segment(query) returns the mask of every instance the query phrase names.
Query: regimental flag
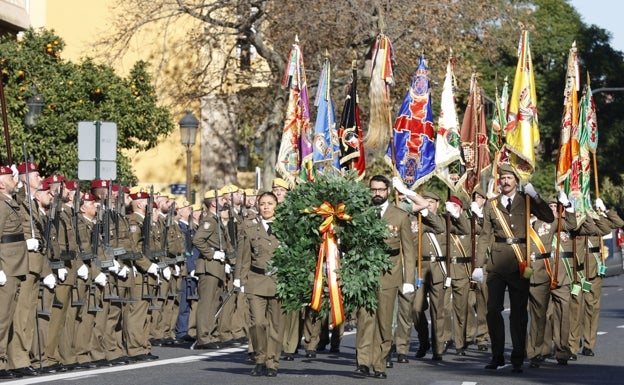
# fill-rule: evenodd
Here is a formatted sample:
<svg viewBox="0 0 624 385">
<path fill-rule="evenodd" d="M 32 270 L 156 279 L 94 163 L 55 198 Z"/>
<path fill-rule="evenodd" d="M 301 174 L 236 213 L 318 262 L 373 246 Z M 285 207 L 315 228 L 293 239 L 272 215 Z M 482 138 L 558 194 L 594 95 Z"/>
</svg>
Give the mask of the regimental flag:
<svg viewBox="0 0 624 385">
<path fill-rule="evenodd" d="M 424 54 L 420 58 L 418 67 L 405 97 L 394 125 L 393 134 L 386 153 L 386 159 L 392 161 L 399 175 L 408 188 L 414 189 L 431 177 L 435 168 L 435 145 L 434 140 L 433 117 L 429 84 L 429 76 Z"/>
<path fill-rule="evenodd" d="M 492 177 L 488 184 L 486 191 L 489 197 L 493 197 L 499 194 L 497 189 L 498 167 L 499 163 L 508 163 L 508 159 L 504 159 L 507 154 L 502 151 L 504 143 L 504 128 L 507 124 L 507 117 L 509 104 L 508 87 L 508 78 L 505 76 L 503 88 L 499 97 L 498 90 L 498 86 L 496 86 L 496 90 L 494 112 L 490 134 L 489 141 L 490 150 L 493 155 L 493 159 L 491 173 Z"/>
<path fill-rule="evenodd" d="M 293 187 L 299 178 L 305 181 L 312 180 L 312 135 L 310 127 L 310 115 L 307 84 L 302 54 L 296 38 L 289 54 L 288 64 L 282 80 L 282 87 L 289 89 L 289 96 L 286 115 L 280 147 L 275 171 Z"/>
<path fill-rule="evenodd" d="M 319 81 L 315 101 L 315 105 L 317 108 L 317 117 L 315 125 L 313 141 L 313 160 L 314 170 L 320 172 L 334 172 L 339 173 L 341 169 L 340 164 L 340 148 L 337 133 L 334 106 L 330 91 L 330 82 L 331 68 L 330 61 L 326 59 Z"/>
<path fill-rule="evenodd" d="M 564 110 L 561 123 L 559 149 L 556 172 L 556 190 L 563 190 L 568 194 L 575 194 L 571 197 L 577 198 L 580 193 L 578 181 L 578 174 L 572 175 L 573 167 L 573 163 L 578 156 L 578 135 L 572 135 L 577 132 L 578 121 L 578 92 L 580 83 L 578 61 L 576 43 L 574 42 L 569 52 L 567 66 L 566 78 L 564 92 Z M 579 169 L 577 166 L 576 170 L 578 173 Z"/>
<path fill-rule="evenodd" d="M 340 166 L 347 169 L 355 169 L 359 175 L 358 179 L 364 178 L 365 172 L 365 155 L 363 138 L 358 101 L 357 84 L 357 70 L 354 65 L 352 72 L 352 78 L 351 82 L 348 86 L 347 93 L 341 117 L 338 133 L 340 144 Z"/>
<path fill-rule="evenodd" d="M 371 80 L 369 89 L 370 107 L 370 118 L 368 130 L 365 140 L 367 146 L 373 149 L 387 144 L 392 126 L 390 111 L 390 86 L 394 83 L 393 72 L 394 59 L 392 45 L 388 37 L 382 34 L 377 36 L 372 52 L 371 69 L 370 68 Z"/>
<path fill-rule="evenodd" d="M 580 172 L 578 186 L 579 184 L 580 195 L 575 201 L 575 212 L 577 219 L 577 223 L 582 223 L 585 217 L 591 209 L 590 189 L 591 181 L 591 155 L 595 156 L 598 138 L 596 114 L 592 93 L 589 83 L 585 85 L 579 108 L 579 116 L 578 129 Z M 593 173 L 597 173 L 596 169 Z"/>
<path fill-rule="evenodd" d="M 465 175 L 462 179 L 463 189 L 468 196 L 472 196 L 473 190 L 480 185 L 483 176 L 487 174 L 490 170 L 491 162 L 488 145 L 487 126 L 481 88 L 479 87 L 477 78 L 474 73 L 471 80 L 470 97 L 465 112 L 461 129 L 461 146 L 466 169 Z"/>
<path fill-rule="evenodd" d="M 436 176 L 442 180 L 450 188 L 455 190 L 460 180 L 461 174 L 461 161 L 460 144 L 459 123 L 456 110 L 454 91 L 456 83 L 453 70 L 455 58 L 451 57 L 447 64 L 445 79 L 441 96 L 441 106 L 438 126 L 435 144 L 435 156 Z"/>
<path fill-rule="evenodd" d="M 514 84 L 510 100 L 508 116 L 508 122 L 505 128 L 506 134 L 506 143 L 503 150 L 509 153 L 509 162 L 518 172 L 522 180 L 527 181 L 533 173 L 536 161 L 534 147 L 540 142 L 540 136 L 538 126 L 537 101 L 533 67 L 529 43 L 529 31 L 522 31 L 518 52 L 519 58 L 514 80 Z"/>
</svg>

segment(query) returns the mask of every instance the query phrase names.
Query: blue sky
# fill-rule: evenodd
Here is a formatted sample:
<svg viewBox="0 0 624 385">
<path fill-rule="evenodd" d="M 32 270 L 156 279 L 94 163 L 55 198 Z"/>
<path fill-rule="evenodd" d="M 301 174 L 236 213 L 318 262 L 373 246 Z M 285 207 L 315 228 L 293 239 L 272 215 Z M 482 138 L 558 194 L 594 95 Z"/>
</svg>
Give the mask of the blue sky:
<svg viewBox="0 0 624 385">
<path fill-rule="evenodd" d="M 611 46 L 615 49 L 624 52 L 624 20 L 621 18 L 624 13 L 624 2 L 620 0 L 569 0 L 569 2 L 577 11 L 581 15 L 582 21 L 589 25 L 594 24 L 612 33 Z"/>
</svg>

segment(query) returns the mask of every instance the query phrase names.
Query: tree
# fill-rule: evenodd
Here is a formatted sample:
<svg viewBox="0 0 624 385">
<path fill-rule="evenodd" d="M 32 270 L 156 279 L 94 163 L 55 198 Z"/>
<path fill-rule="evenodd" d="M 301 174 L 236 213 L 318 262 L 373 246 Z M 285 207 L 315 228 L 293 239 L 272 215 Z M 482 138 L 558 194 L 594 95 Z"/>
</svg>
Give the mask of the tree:
<svg viewBox="0 0 624 385">
<path fill-rule="evenodd" d="M 23 161 L 23 143 L 27 144 L 27 151 L 39 165 L 42 175 L 57 173 L 73 179 L 77 178 L 77 126 L 79 121 L 116 121 L 118 133 L 117 178 L 118 183 L 128 184 L 136 182 L 132 172 L 130 161 L 121 150 L 132 150 L 143 151 L 156 145 L 160 136 L 169 132 L 174 128 L 167 110 L 159 105 L 146 62 L 136 62 L 127 78 L 118 77 L 110 66 L 95 63 L 92 59 L 84 59 L 77 64 L 61 59 L 64 41 L 52 31 L 29 29 L 18 39 L 12 36 L 0 36 L 0 65 L 3 79 L 13 158 L 16 163 Z M 28 109 L 26 101 L 37 92 L 44 96 L 45 106 L 34 127 L 24 127 L 24 117 Z M 3 142 L 0 146 L 6 155 L 6 146 Z"/>
</svg>

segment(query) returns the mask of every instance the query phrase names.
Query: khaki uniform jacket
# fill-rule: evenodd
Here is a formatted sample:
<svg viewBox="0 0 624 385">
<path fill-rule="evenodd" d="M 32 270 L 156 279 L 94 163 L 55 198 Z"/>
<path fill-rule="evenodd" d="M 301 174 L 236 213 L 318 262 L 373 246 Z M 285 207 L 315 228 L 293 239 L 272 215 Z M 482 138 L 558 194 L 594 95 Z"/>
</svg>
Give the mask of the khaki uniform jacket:
<svg viewBox="0 0 624 385">
<path fill-rule="evenodd" d="M 40 242 L 42 251 L 28 251 L 28 263 L 29 271 L 42 277 L 44 277 L 52 273 L 49 263 L 49 261 L 45 254 L 45 248 L 46 246 L 44 241 L 45 217 L 41 212 L 36 201 L 32 200 L 32 214 L 35 238 L 37 238 Z M 23 218 L 23 230 L 26 238 L 31 238 L 31 226 L 29 212 L 29 202 L 26 197 L 21 207 L 26 213 Z"/>
<path fill-rule="evenodd" d="M 244 220 L 238 230 L 238 248 L 237 257 L 238 263 L 236 264 L 235 277 L 240 279 L 241 285 L 245 287 L 245 293 L 263 296 L 272 297 L 276 295 L 277 275 L 272 275 L 260 274 L 259 270 L 267 271 L 269 261 L 273 258 L 274 252 L 280 243 L 274 234 L 268 235 L 260 217 L 255 217 L 257 218 Z M 249 270 L 253 266 L 255 271 Z"/>
<path fill-rule="evenodd" d="M 457 218 L 450 216 L 451 223 L 450 234 L 448 238 L 450 254 L 449 265 L 449 276 L 453 279 L 459 279 L 470 278 L 471 273 L 470 268 L 471 249 L 470 222 L 465 212 L 461 211 L 459 217 Z M 465 262 L 461 262 L 458 258 L 468 258 Z"/>
<path fill-rule="evenodd" d="M 207 213 L 199 225 L 197 230 L 193 239 L 193 245 L 197 248 L 200 253 L 199 259 L 197 260 L 195 270 L 197 274 L 209 274 L 222 280 L 225 280 L 224 262 L 212 259 L 215 252 L 220 246 L 223 248 L 227 258 L 233 253 L 233 249 L 231 245 L 227 231 L 223 223 L 217 222 L 217 216 L 213 213 Z M 221 241 L 219 238 L 219 225 L 220 227 Z"/>
<path fill-rule="evenodd" d="M 598 262 L 601 258 L 600 245 L 601 247 L 601 237 L 607 235 L 614 229 L 624 226 L 624 221 L 618 216 L 616 212 L 612 210 L 609 210 L 605 212 L 606 218 L 599 215 L 597 219 L 593 219 L 599 231 L 587 237 L 587 243 L 585 263 L 585 277 L 588 279 L 593 279 L 598 276 Z"/>
<path fill-rule="evenodd" d="M 442 262 L 435 260 L 444 256 L 446 241 L 446 231 L 445 220 L 443 216 L 437 213 L 429 212 L 427 216 L 422 218 L 423 229 L 421 251 L 421 255 L 423 271 L 427 265 L 430 268 L 432 281 L 431 284 L 436 284 L 444 281 L 445 275 L 442 269 Z M 439 251 L 433 240 L 435 238 L 439 246 Z M 418 245 L 416 237 L 415 242 L 416 246 Z"/>
<path fill-rule="evenodd" d="M 131 213 L 127 218 L 130 231 L 130 238 L 132 241 L 132 249 L 142 253 L 143 240 L 142 237 L 143 236 L 142 229 L 144 221 L 144 216 L 137 213 Z M 134 263 L 141 273 L 146 273 L 153 262 L 148 259 L 146 255 L 142 254 L 141 258 L 137 259 Z M 157 279 L 150 274 L 149 279 L 149 285 L 157 285 Z M 151 238 L 151 242 L 154 242 L 154 236 L 152 231 Z"/>
<path fill-rule="evenodd" d="M 60 257 L 64 260 L 65 267 L 68 271 L 67 278 L 62 284 L 72 285 L 75 281 L 77 268 L 83 264 L 78 255 L 78 248 L 76 238 L 76 234 L 72 219 L 73 207 L 63 204 L 59 211 L 59 220 L 58 241 Z"/>
<path fill-rule="evenodd" d="M 557 219 L 553 222 L 549 223 L 539 220 L 535 221 L 533 227 L 540 239 L 545 249 L 546 258 L 542 256 L 535 242 L 531 241 L 531 265 L 533 269 L 533 273 L 530 278 L 531 285 L 542 284 L 551 280 L 550 276 L 546 268 L 546 261 L 548 261 L 553 275 L 555 271 L 555 256 L 553 242 L 556 238 L 559 219 Z M 562 233 L 574 230 L 577 226 L 576 217 L 574 213 L 563 211 L 564 217 L 561 226 Z M 564 267 L 560 262 L 557 271 L 557 282 L 562 284 L 562 280 L 567 275 Z M 569 239 L 569 235 L 562 235 L 559 238 Z"/>
<path fill-rule="evenodd" d="M 393 266 L 389 272 L 385 272 L 380 279 L 382 289 L 397 288 L 401 287 L 403 283 L 415 284 L 415 279 L 416 249 L 412 240 L 411 223 L 408 214 L 404 211 L 394 206 L 389 204 L 382 217 L 387 224 L 389 231 L 384 241 L 390 250 L 400 250 L 397 256 L 389 256 Z"/>
<path fill-rule="evenodd" d="M 29 269 L 28 264 L 29 260 L 25 241 L 21 240 L 16 242 L 0 243 L 0 269 L 9 277 L 24 276 L 28 273 Z M 23 220 L 24 220 L 23 209 L 15 200 L 3 194 L 0 194 L 0 236 L 10 236 L 24 233 Z"/>
<path fill-rule="evenodd" d="M 507 237 L 492 208 L 493 201 L 511 229 L 514 238 L 527 238 L 526 227 L 526 208 L 525 197 L 524 193 L 516 192 L 509 212 L 502 202 L 502 194 L 489 200 L 485 203 L 483 228 L 479 236 L 479 242 L 477 248 L 477 259 L 476 266 L 483 266 L 489 246 L 491 253 L 486 269 L 488 271 L 503 274 L 519 273 L 519 263 L 511 245 L 504 242 L 497 242 L 496 239 L 503 239 Z M 554 216 L 546 201 L 530 198 L 530 210 L 537 218 L 549 223 L 554 221 Z M 526 259 L 526 244 L 519 243 L 524 261 Z"/>
</svg>

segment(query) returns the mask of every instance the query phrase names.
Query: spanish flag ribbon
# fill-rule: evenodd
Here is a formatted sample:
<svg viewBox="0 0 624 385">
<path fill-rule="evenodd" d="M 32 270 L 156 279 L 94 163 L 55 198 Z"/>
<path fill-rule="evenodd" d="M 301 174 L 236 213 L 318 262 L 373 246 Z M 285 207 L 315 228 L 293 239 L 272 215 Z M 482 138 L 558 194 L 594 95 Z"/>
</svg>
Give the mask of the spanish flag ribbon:
<svg viewBox="0 0 624 385">
<path fill-rule="evenodd" d="M 326 201 L 321 206 L 304 210 L 309 214 L 317 214 L 324 218 L 319 228 L 322 236 L 322 242 L 320 246 L 314 280 L 312 298 L 309 307 L 317 311 L 321 308 L 323 289 L 323 265 L 326 264 L 326 270 L 329 292 L 332 327 L 340 325 L 345 319 L 342 297 L 337 270 L 339 269 L 339 260 L 340 252 L 338 248 L 336 235 L 334 230 L 334 226 L 337 219 L 349 221 L 353 218 L 345 212 L 345 204 L 341 203 L 334 208 L 330 203 Z"/>
</svg>

